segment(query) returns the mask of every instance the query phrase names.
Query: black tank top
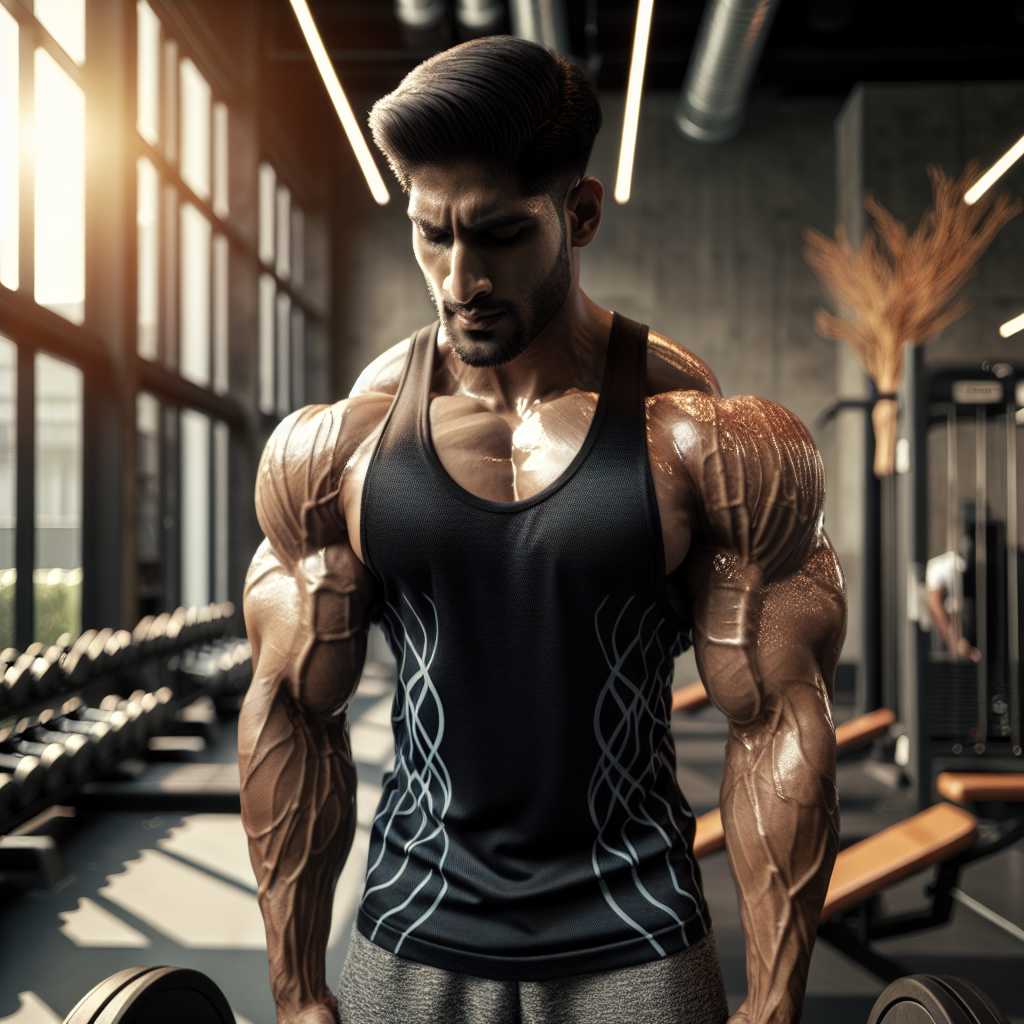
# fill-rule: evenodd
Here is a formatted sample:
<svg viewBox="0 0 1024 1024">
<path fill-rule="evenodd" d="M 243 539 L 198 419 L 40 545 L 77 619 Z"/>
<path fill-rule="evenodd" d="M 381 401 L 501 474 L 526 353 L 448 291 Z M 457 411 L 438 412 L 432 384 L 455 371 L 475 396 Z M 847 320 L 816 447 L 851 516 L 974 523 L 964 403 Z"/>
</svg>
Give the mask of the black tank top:
<svg viewBox="0 0 1024 1024">
<path fill-rule="evenodd" d="M 676 782 L 674 745 L 669 726 L 673 660 L 689 643 L 688 631 L 667 602 L 662 535 L 648 460 L 644 401 L 647 328 L 615 316 L 596 413 L 582 448 L 558 480 L 528 500 L 501 503 L 479 498 L 453 482 L 432 448 L 427 411 L 438 324 L 414 335 L 403 377 L 366 476 L 361 506 L 362 554 L 386 595 L 383 629 L 400 668 L 392 717 L 397 755 L 372 826 L 366 885 L 356 923 L 362 935 L 393 953 L 438 968 L 493 979 L 540 980 L 637 964 L 673 954 L 705 936 L 711 926 L 692 849 L 694 817 Z"/>
</svg>

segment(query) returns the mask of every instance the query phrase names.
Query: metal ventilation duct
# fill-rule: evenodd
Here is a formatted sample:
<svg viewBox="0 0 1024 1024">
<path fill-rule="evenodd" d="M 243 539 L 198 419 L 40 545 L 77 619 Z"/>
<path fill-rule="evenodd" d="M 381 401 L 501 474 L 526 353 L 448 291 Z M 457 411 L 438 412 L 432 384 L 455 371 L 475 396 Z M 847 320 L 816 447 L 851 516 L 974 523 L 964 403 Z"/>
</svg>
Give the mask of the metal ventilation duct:
<svg viewBox="0 0 1024 1024">
<path fill-rule="evenodd" d="M 409 48 L 434 52 L 451 46 L 451 35 L 446 0 L 394 0 L 394 12 L 400 26 L 405 45 Z"/>
<path fill-rule="evenodd" d="M 542 44 L 563 56 L 570 56 L 568 24 L 565 0 L 510 0 L 510 17 L 512 34 L 521 38 Z"/>
<path fill-rule="evenodd" d="M 708 0 L 691 56 L 676 113 L 676 121 L 681 133 L 694 140 L 709 143 L 726 142 L 736 135 L 742 126 L 749 87 L 772 22 L 779 0 Z"/>
<path fill-rule="evenodd" d="M 434 28 L 444 19 L 446 12 L 445 0 L 395 0 L 394 7 L 396 17 L 404 27 L 418 31 L 426 31 Z"/>
<path fill-rule="evenodd" d="M 460 38 L 465 39 L 487 36 L 501 32 L 504 26 L 505 10 L 501 0 L 457 0 L 455 8 L 456 19 L 458 23 Z"/>
</svg>

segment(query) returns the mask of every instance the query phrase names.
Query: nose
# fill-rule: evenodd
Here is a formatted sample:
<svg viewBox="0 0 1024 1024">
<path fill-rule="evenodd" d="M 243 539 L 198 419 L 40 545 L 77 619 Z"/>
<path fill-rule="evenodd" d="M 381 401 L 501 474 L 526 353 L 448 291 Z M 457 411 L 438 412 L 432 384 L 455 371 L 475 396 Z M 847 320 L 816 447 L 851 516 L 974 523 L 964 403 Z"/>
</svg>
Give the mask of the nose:
<svg viewBox="0 0 1024 1024">
<path fill-rule="evenodd" d="M 450 274 L 442 281 L 442 288 L 456 303 L 469 304 L 474 298 L 487 296 L 492 290 L 492 285 L 481 262 L 470 246 L 456 238 L 451 250 Z"/>
</svg>

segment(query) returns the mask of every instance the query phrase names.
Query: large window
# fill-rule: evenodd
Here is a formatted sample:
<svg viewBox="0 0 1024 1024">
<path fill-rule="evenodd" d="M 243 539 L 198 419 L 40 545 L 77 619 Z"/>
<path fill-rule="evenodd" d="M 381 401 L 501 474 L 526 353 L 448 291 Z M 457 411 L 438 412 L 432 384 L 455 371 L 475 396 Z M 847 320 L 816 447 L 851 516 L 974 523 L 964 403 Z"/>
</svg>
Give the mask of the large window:
<svg viewBox="0 0 1024 1024">
<path fill-rule="evenodd" d="M 17 21 L 4 7 L 0 6 L 0 285 L 15 291 L 19 285 L 19 102 L 20 93 L 19 72 L 19 27 Z"/>
<path fill-rule="evenodd" d="M 266 269 L 261 274 L 259 285 L 259 322 L 258 326 L 259 408 L 266 415 L 284 416 L 305 404 L 305 310 L 297 300 L 305 286 L 305 215 L 292 201 L 291 191 L 279 182 L 277 173 L 270 163 L 264 162 L 259 169 L 259 259 Z"/>
<path fill-rule="evenodd" d="M 251 512 L 252 479 L 260 447 L 277 420 L 306 401 L 306 379 L 319 400 L 327 397 L 328 227 L 316 211 L 327 195 L 326 180 L 310 175 L 286 136 L 264 125 L 264 112 L 249 101 L 262 59 L 246 45 L 235 51 L 212 7 L 139 0 L 0 0 L 0 649 L 53 640 L 91 626 L 131 626 L 142 615 L 239 596 L 241 575 L 257 530 Z M 241 5 L 233 15 L 252 32 L 261 24 L 257 5 Z"/>
<path fill-rule="evenodd" d="M 81 629 L 82 551 L 83 427 L 83 374 L 79 368 L 45 353 L 36 353 L 35 362 L 35 566 L 33 574 L 35 638 L 53 644 L 64 632 L 75 637 Z"/>
<path fill-rule="evenodd" d="M 142 146 L 136 169 L 137 275 L 137 352 L 142 358 L 163 363 L 197 385 L 225 395 L 230 389 L 228 357 L 229 244 L 226 220 L 230 212 L 228 189 L 228 105 L 215 99 L 212 88 L 195 61 L 182 54 L 178 41 L 165 34 L 161 21 L 146 0 L 138 0 L 137 11 L 136 129 Z"/>
<path fill-rule="evenodd" d="M 221 396 L 230 393 L 229 316 L 231 261 L 229 183 L 229 112 L 195 59 L 186 53 L 146 0 L 137 4 L 136 125 L 140 151 L 136 166 L 137 353 L 142 359 L 158 362 L 200 388 Z M 175 603 L 202 604 L 227 591 L 229 433 L 227 426 L 199 408 L 180 408 L 169 396 L 144 394 L 137 401 L 137 538 L 141 610 L 152 611 Z"/>
<path fill-rule="evenodd" d="M 0 6 L 0 287 L 19 296 L 30 319 L 40 306 L 77 326 L 86 321 L 86 99 L 81 68 L 86 60 L 86 0 L 36 0 L 28 4 Z M 58 338 L 26 329 L 23 322 L 0 339 L 0 646 L 24 645 L 30 640 L 51 641 L 80 631 L 83 577 L 83 487 L 84 371 L 75 361 L 44 350 L 49 340 L 75 350 L 64 329 L 57 330 Z"/>
<path fill-rule="evenodd" d="M 15 644 L 16 530 L 16 471 L 17 467 L 16 414 L 17 350 L 13 342 L 0 335 L 0 650 Z"/>
<path fill-rule="evenodd" d="M 36 301 L 79 325 L 85 320 L 85 94 L 79 86 L 48 52 L 38 47 L 35 52 L 35 88 L 34 275 Z"/>
</svg>

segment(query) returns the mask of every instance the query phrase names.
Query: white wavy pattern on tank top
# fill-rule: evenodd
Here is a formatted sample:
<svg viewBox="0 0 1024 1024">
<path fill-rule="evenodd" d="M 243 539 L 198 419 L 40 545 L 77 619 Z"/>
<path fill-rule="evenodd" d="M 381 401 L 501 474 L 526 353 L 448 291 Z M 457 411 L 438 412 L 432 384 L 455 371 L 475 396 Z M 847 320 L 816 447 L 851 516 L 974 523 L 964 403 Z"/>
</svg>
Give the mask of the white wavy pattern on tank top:
<svg viewBox="0 0 1024 1024">
<path fill-rule="evenodd" d="M 613 897 L 602 868 L 602 855 L 612 860 L 611 867 L 617 870 L 628 865 L 636 890 L 651 907 L 680 928 L 685 945 L 689 945 L 683 919 L 670 907 L 654 897 L 638 875 L 639 855 L 627 832 L 630 825 L 654 833 L 664 844 L 668 878 L 675 893 L 689 900 L 707 930 L 700 905 L 691 893 L 680 887 L 672 861 L 673 833 L 694 874 L 695 864 L 673 808 L 653 787 L 659 772 L 669 771 L 674 779 L 674 752 L 668 726 L 667 685 L 677 650 L 666 650 L 660 638 L 663 624 L 653 603 L 643 612 L 635 632 L 620 650 L 620 624 L 636 597 L 630 597 L 619 612 L 607 641 L 603 638 L 599 618 L 610 598 L 609 594 L 595 612 L 594 627 L 609 673 L 597 699 L 594 714 L 594 729 L 601 753 L 589 785 L 588 800 L 591 819 L 598 832 L 592 847 L 592 868 L 608 905 L 620 919 L 645 938 L 662 958 L 667 953 L 648 928 L 631 917 Z M 614 701 L 619 712 L 610 735 L 602 734 L 602 712 L 608 700 Z M 654 819 L 647 806 L 650 798 L 663 805 L 665 825 Z M 632 680 L 627 673 L 627 661 L 642 670 L 642 678 Z M 642 763 L 641 754 L 646 748 L 651 752 L 648 762 Z M 612 834 L 617 819 L 621 822 L 617 835 Z M 681 807 L 677 810 L 692 818 L 692 813 Z M 640 741 L 646 730 L 648 743 Z"/>
<path fill-rule="evenodd" d="M 401 656 L 398 671 L 399 686 L 392 718 L 394 726 L 404 723 L 404 731 L 396 727 L 395 776 L 398 784 L 374 818 L 374 829 L 381 821 L 381 849 L 375 861 L 368 866 L 362 905 L 371 894 L 383 891 L 396 884 L 413 864 L 412 851 L 437 840 L 440 845 L 436 871 L 441 881 L 440 890 L 427 909 L 403 931 L 393 952 L 397 954 L 406 938 L 433 914 L 449 888 L 444 869 L 450 842 L 442 822 L 452 796 L 451 778 L 439 752 L 445 724 L 443 706 L 429 671 L 437 651 L 438 623 L 436 606 L 429 596 L 423 595 L 433 610 L 434 632 L 432 641 L 425 623 L 404 593 L 401 598 L 409 608 L 422 636 L 422 643 L 411 635 L 399 611 L 388 601 L 385 622 L 394 641 L 401 640 Z M 414 834 L 402 846 L 404 857 L 398 870 L 387 880 L 374 885 L 370 884 L 388 849 L 388 838 L 396 819 L 418 815 L 420 819 Z M 377 918 L 370 939 L 374 939 L 380 926 L 388 919 L 403 912 L 432 881 L 436 869 L 430 868 L 425 876 L 418 881 L 406 899 Z M 436 734 L 432 735 L 420 714 L 429 700 L 436 709 Z"/>
</svg>

